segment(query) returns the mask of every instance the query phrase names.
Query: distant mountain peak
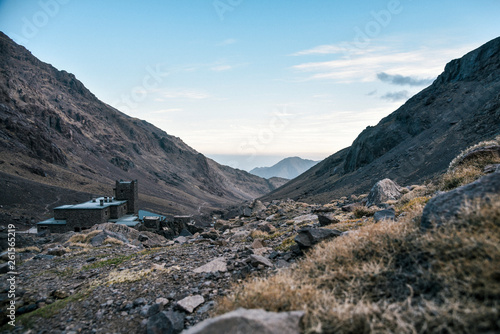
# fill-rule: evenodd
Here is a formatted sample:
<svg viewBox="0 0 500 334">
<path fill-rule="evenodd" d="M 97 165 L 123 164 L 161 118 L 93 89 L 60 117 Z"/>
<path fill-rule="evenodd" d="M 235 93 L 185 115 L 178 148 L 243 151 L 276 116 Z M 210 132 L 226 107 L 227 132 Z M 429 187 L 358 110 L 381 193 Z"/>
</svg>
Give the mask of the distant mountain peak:
<svg viewBox="0 0 500 334">
<path fill-rule="evenodd" d="M 252 169 L 249 173 L 268 179 L 274 177 L 278 177 L 288 179 L 292 179 L 296 177 L 312 167 L 319 162 L 307 159 L 303 159 L 299 157 L 295 156 L 296 157 L 289 157 L 282 160 L 270 167 L 260 167 Z"/>
</svg>

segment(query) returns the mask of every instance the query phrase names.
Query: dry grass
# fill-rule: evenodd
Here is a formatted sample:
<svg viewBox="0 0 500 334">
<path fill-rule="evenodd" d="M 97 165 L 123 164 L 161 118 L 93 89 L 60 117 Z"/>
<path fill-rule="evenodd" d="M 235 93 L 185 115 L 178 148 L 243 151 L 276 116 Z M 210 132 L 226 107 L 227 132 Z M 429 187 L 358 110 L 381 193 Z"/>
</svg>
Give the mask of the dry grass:
<svg viewBox="0 0 500 334">
<path fill-rule="evenodd" d="M 37 247 L 35 246 L 28 246 L 30 247 L 26 247 L 18 249 L 17 252 L 20 253 L 36 252 L 38 253 L 42 251 Z"/>
<path fill-rule="evenodd" d="M 353 211 L 354 216 L 357 218 L 369 217 L 374 215 L 376 211 L 376 209 L 372 208 L 367 208 L 366 206 L 358 205 L 360 206 L 356 206 Z"/>
<path fill-rule="evenodd" d="M 119 245 L 123 245 L 124 243 L 124 242 L 115 238 L 111 237 L 107 237 L 104 241 L 103 244 Z"/>
<path fill-rule="evenodd" d="M 494 140 L 481 142 L 465 150 L 451 162 L 447 172 L 443 175 L 440 186 L 441 190 L 447 191 L 472 182 L 484 175 L 484 167 L 490 164 L 496 164 L 500 163 L 500 158 L 492 156 L 476 157 L 473 159 L 464 160 L 464 157 L 469 153 L 482 147 L 485 147 L 493 145 L 500 145 L 500 136 L 497 136 Z"/>
<path fill-rule="evenodd" d="M 102 232 L 102 230 L 96 230 L 88 233 L 81 233 L 73 235 L 68 241 L 69 242 L 75 244 L 82 244 L 89 243 L 91 239 L 97 235 L 98 234 Z"/>
<path fill-rule="evenodd" d="M 295 268 L 281 271 L 269 278 L 254 278 L 243 285 L 234 287 L 234 292 L 220 300 L 215 311 L 219 314 L 241 307 L 265 309 L 271 311 L 305 310 L 304 333 L 461 333 L 500 332 L 500 196 L 489 201 L 484 200 L 467 205 L 455 222 L 445 225 L 441 228 L 424 234 L 419 230 L 419 220 L 425 201 L 416 198 L 405 204 L 406 216 L 397 223 L 385 222 L 363 226 L 353 233 L 316 246 Z"/>
</svg>

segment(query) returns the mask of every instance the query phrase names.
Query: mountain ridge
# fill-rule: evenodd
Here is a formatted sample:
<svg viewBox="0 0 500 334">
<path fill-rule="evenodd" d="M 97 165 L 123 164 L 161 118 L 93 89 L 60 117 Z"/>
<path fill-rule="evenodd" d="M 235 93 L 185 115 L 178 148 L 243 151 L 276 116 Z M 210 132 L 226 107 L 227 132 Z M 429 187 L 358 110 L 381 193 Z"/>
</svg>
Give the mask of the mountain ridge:
<svg viewBox="0 0 500 334">
<path fill-rule="evenodd" d="M 0 31 L 0 171 L 29 180 L 33 187 L 55 186 L 60 188 L 78 190 L 87 197 L 89 193 L 110 194 L 115 179 L 138 179 L 142 202 L 145 209 L 160 210 L 164 213 L 181 214 L 198 213 L 202 207 L 205 211 L 261 196 L 274 188 L 268 181 L 243 171 L 222 166 L 188 146 L 179 138 L 170 135 L 146 121 L 128 116 L 97 99 L 73 74 L 59 70 L 35 57 L 25 48 L 17 44 Z M 40 218 L 33 210 L 30 215 Z M 47 202 L 52 202 L 56 198 L 47 198 Z"/>
<path fill-rule="evenodd" d="M 337 197 L 366 193 L 375 182 L 384 178 L 390 178 L 402 184 L 415 184 L 443 173 L 452 159 L 467 147 L 475 143 L 492 138 L 500 133 L 500 38 L 497 38 L 457 59 L 453 60 L 447 64 L 443 73 L 429 86 L 411 98 L 403 105 L 395 111 L 381 120 L 376 126 L 369 126 L 356 138 L 352 145 L 330 156 L 300 176 L 262 198 L 268 200 L 289 198 L 312 202 L 326 202 Z"/>
</svg>

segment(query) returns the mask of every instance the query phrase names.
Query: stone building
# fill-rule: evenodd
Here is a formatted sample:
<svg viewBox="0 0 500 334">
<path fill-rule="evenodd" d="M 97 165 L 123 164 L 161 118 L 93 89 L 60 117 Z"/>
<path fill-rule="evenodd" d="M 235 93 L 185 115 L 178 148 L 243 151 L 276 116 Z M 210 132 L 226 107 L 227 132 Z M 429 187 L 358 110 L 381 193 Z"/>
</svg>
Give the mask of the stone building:
<svg viewBox="0 0 500 334">
<path fill-rule="evenodd" d="M 138 224 L 138 185 L 137 180 L 131 181 L 116 181 L 116 186 L 114 189 L 115 197 L 99 197 L 87 202 L 74 205 L 65 205 L 54 208 L 54 218 L 37 223 L 38 230 L 48 229 L 50 232 L 61 233 L 72 231 L 79 232 L 89 228 L 96 224 L 112 222 L 129 226 L 134 226 Z"/>
</svg>

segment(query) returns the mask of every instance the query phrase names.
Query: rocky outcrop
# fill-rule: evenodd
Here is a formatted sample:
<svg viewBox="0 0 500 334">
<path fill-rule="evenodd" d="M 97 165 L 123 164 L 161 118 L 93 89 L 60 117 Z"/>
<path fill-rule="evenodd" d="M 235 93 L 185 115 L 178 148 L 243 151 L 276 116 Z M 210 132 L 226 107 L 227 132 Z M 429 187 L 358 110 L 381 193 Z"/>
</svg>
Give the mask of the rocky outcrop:
<svg viewBox="0 0 500 334">
<path fill-rule="evenodd" d="M 309 248 L 317 244 L 322 241 L 337 237 L 341 235 L 341 232 L 336 230 L 306 227 L 299 230 L 295 241 L 300 248 L 305 249 Z"/>
<path fill-rule="evenodd" d="M 487 200 L 490 196 L 500 196 L 500 172 L 495 173 L 485 176 L 474 182 L 445 193 L 443 193 L 431 199 L 425 207 L 421 220 L 421 229 L 426 230 L 433 227 L 440 226 L 445 223 L 452 223 L 461 215 L 467 214 L 462 210 L 466 210 L 468 206 L 473 204 L 475 200 Z"/>
<path fill-rule="evenodd" d="M 253 334 L 257 333 L 262 334 L 274 334 L 279 333 L 296 334 L 300 334 L 300 323 L 301 319 L 304 315 L 304 311 L 285 312 L 281 313 L 269 312 L 262 310 L 249 310 L 241 308 L 237 310 L 212 319 L 207 320 L 185 331 L 184 334 L 217 334 L 226 333 Z"/>
<path fill-rule="evenodd" d="M 398 200 L 402 195 L 401 191 L 401 187 L 391 180 L 389 179 L 383 179 L 385 180 L 378 181 L 372 188 L 367 199 L 366 205 L 369 207 L 375 205 L 379 205 L 386 202 L 390 200 Z"/>
</svg>

